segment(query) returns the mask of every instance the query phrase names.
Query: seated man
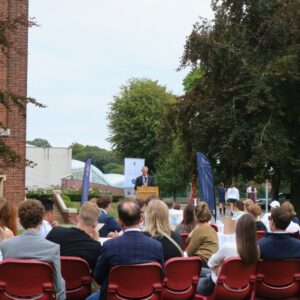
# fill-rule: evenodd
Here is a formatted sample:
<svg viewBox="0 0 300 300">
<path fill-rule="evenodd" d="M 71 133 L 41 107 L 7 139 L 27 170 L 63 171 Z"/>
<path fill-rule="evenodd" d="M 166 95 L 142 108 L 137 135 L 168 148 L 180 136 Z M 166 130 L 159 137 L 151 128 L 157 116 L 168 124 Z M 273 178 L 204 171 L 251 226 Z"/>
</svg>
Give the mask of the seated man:
<svg viewBox="0 0 300 300">
<path fill-rule="evenodd" d="M 107 237 L 110 232 L 114 232 L 113 233 L 121 231 L 121 227 L 115 219 L 111 216 L 108 213 L 111 207 L 112 197 L 109 195 L 100 195 L 97 199 L 97 204 L 101 211 L 101 213 L 98 219 L 98 223 L 102 223 L 105 225 L 99 230 L 100 237 Z"/>
<path fill-rule="evenodd" d="M 140 208 L 136 200 L 125 200 L 119 203 L 118 208 L 119 217 L 124 233 L 122 236 L 106 241 L 103 246 L 96 265 L 93 275 L 94 279 L 102 286 L 101 291 L 101 299 L 106 299 L 107 286 L 108 282 L 108 275 L 111 267 L 118 265 L 135 264 L 151 262 L 159 262 L 163 267 L 163 252 L 161 243 L 144 235 L 140 229 L 141 213 Z M 99 291 L 86 299 L 91 300 L 99 300 Z"/>
<path fill-rule="evenodd" d="M 96 262 L 101 248 L 101 244 L 99 242 L 99 234 L 97 228 L 98 221 L 97 223 L 99 212 L 97 205 L 91 202 L 86 202 L 81 206 L 79 214 L 77 218 L 78 222 L 76 227 L 68 228 L 63 227 L 59 227 L 53 228 L 47 236 L 46 239 L 60 245 L 60 252 L 61 256 L 73 256 L 82 258 L 86 260 L 89 264 L 92 270 L 94 267 Z"/>
<path fill-rule="evenodd" d="M 48 199 L 46 200 L 40 200 L 43 206 L 44 206 L 45 212 L 43 219 L 43 221 L 40 228 L 40 236 L 43 238 L 45 238 L 50 231 L 51 231 L 53 227 L 59 226 L 59 223 L 55 220 L 54 209 L 54 204 L 52 200 Z"/>
<path fill-rule="evenodd" d="M 66 299 L 65 290 L 65 282 L 61 275 L 60 250 L 58 245 L 40 237 L 39 232 L 45 211 L 40 201 L 36 200 L 27 200 L 22 203 L 19 208 L 19 216 L 20 222 L 24 229 L 25 229 L 21 235 L 11 238 L 1 242 L 0 247 L 4 259 L 8 258 L 29 259 L 35 259 L 48 262 L 52 264 L 54 273 L 54 288 L 57 294 L 58 300 L 62 300 Z"/>
<path fill-rule="evenodd" d="M 265 259 L 285 259 L 300 258 L 300 242 L 297 238 L 293 237 L 285 231 L 290 223 L 292 217 L 288 210 L 279 206 L 278 208 L 273 208 L 271 212 L 271 216 L 269 218 L 270 228 L 273 233 L 267 233 L 263 238 L 258 241 L 258 243 L 260 250 L 260 258 Z"/>
</svg>

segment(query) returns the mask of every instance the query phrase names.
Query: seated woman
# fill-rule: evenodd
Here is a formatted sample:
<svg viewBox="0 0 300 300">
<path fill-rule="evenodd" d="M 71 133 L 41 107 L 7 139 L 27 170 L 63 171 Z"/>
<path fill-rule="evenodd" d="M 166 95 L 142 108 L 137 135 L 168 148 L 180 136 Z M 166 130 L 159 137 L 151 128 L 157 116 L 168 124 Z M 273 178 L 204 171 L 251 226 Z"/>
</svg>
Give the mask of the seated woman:
<svg viewBox="0 0 300 300">
<path fill-rule="evenodd" d="M 184 255 L 181 249 L 182 244 L 182 240 L 179 234 L 171 230 L 171 226 L 169 222 L 169 214 L 167 205 L 163 201 L 159 200 L 152 200 L 148 205 L 146 209 L 145 218 L 145 234 L 159 241 L 162 245 L 165 263 L 169 259 L 175 257 L 180 257 Z"/>
<path fill-rule="evenodd" d="M 178 234 L 185 233 L 190 233 L 194 228 L 196 224 L 195 217 L 195 206 L 192 204 L 187 204 L 189 205 L 185 206 L 183 213 L 183 219 L 181 223 L 176 226 L 175 232 L 180 233 Z"/>
<path fill-rule="evenodd" d="M 242 216 L 242 215 L 246 213 L 244 210 L 244 204 L 242 200 L 239 200 L 234 203 L 234 208 L 232 212 L 232 217 L 236 219 L 237 219 Z"/>
<path fill-rule="evenodd" d="M 202 267 L 201 274 L 197 288 L 197 292 L 201 294 L 206 296 L 211 295 L 213 291 L 219 274 L 220 268 L 224 260 L 229 257 L 238 256 L 242 259 L 245 264 L 255 264 L 259 257 L 259 252 L 256 237 L 256 222 L 253 216 L 249 214 L 245 214 L 239 218 L 236 225 L 236 243 L 232 243 L 228 242 L 223 244 L 217 252 L 209 259 L 208 263 L 209 269 Z"/>
<path fill-rule="evenodd" d="M 218 237 L 216 231 L 210 226 L 209 222 L 212 216 L 210 210 L 205 202 L 200 202 L 195 211 L 197 224 L 193 231 L 191 232 L 189 240 L 189 244 L 186 250 L 189 256 L 200 256 L 202 261 L 202 265 L 203 267 L 207 266 L 207 262 L 212 255 L 218 250 Z"/>
<path fill-rule="evenodd" d="M 9 203 L 5 198 L 1 197 L 0 198 L 0 217 L 1 239 L 2 240 L 13 237 L 13 236 L 17 235 L 17 207 L 13 204 Z"/>
<path fill-rule="evenodd" d="M 253 215 L 256 221 L 256 230 L 259 231 L 267 231 L 267 229 L 263 222 L 261 222 L 260 218 L 262 211 L 259 205 L 257 204 L 253 204 L 247 208 L 249 214 Z"/>
</svg>

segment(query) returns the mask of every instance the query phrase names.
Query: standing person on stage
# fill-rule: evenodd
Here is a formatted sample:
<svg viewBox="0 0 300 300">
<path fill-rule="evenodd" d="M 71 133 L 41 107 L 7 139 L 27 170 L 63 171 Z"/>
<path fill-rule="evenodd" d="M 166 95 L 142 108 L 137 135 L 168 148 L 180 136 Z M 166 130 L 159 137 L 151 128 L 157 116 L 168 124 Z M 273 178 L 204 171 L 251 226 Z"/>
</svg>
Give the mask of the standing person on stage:
<svg viewBox="0 0 300 300">
<path fill-rule="evenodd" d="M 254 203 L 256 202 L 257 194 L 257 190 L 254 183 L 252 182 L 249 187 L 247 187 L 246 193 L 246 197 L 247 199 L 251 199 Z"/>
<path fill-rule="evenodd" d="M 225 217 L 226 211 L 225 199 L 226 189 L 224 187 L 224 183 L 221 182 L 218 189 L 219 203 L 219 213 L 220 215 L 224 215 Z"/>
<path fill-rule="evenodd" d="M 148 175 L 148 167 L 144 166 L 141 171 L 142 171 L 142 175 L 136 178 L 135 185 L 134 189 L 137 190 L 137 187 L 142 186 L 155 186 L 154 180 L 153 176 Z"/>
<path fill-rule="evenodd" d="M 240 199 L 239 190 L 235 187 L 235 183 L 231 183 L 230 189 L 229 187 L 227 190 L 226 195 L 225 197 L 227 201 L 230 205 L 230 209 L 232 212 L 234 204 L 235 203 Z"/>
</svg>

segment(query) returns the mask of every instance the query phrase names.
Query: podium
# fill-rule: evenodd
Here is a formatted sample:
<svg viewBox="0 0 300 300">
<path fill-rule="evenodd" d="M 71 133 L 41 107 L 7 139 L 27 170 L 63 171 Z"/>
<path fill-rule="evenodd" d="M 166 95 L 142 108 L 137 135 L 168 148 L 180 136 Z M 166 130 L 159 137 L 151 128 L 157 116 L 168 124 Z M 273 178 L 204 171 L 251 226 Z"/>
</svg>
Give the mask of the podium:
<svg viewBox="0 0 300 300">
<path fill-rule="evenodd" d="M 148 197 L 153 196 L 159 197 L 159 190 L 158 186 L 139 186 L 141 187 L 137 187 L 136 198 L 144 200 L 146 200 Z"/>
</svg>

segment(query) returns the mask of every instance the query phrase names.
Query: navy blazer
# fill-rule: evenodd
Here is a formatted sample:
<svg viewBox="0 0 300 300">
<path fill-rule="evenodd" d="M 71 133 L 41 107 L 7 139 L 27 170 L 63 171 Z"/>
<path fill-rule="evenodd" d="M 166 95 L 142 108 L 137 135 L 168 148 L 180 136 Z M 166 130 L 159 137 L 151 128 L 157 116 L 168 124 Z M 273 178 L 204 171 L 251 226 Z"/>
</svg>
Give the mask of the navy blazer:
<svg viewBox="0 0 300 300">
<path fill-rule="evenodd" d="M 99 231 L 100 238 L 101 237 L 107 237 L 108 233 L 117 231 L 117 232 L 121 231 L 121 227 L 115 219 L 115 218 L 106 213 L 102 211 L 99 217 L 98 218 L 98 222 L 100 223 L 104 223 L 104 225 Z"/>
<path fill-rule="evenodd" d="M 258 243 L 260 250 L 260 259 L 289 259 L 300 258 L 300 242 L 297 238 L 293 237 L 287 233 L 266 233 L 264 237 L 258 241 Z"/>
<path fill-rule="evenodd" d="M 141 175 L 142 176 L 137 177 L 135 182 L 135 186 L 134 189 L 136 190 L 138 186 L 143 186 L 144 182 L 143 181 L 143 176 Z M 150 186 L 155 186 L 154 177 L 152 176 L 147 175 L 147 185 Z"/>
<path fill-rule="evenodd" d="M 156 262 L 160 263 L 163 267 L 164 262 L 163 257 L 163 252 L 161 243 L 144 235 L 141 231 L 125 231 L 122 236 L 109 240 L 104 243 L 97 261 L 96 267 L 94 268 L 93 277 L 97 283 L 101 284 L 101 294 L 100 299 L 106 299 L 109 272 L 110 268 L 116 265 L 137 264 L 141 263 Z"/>
</svg>

